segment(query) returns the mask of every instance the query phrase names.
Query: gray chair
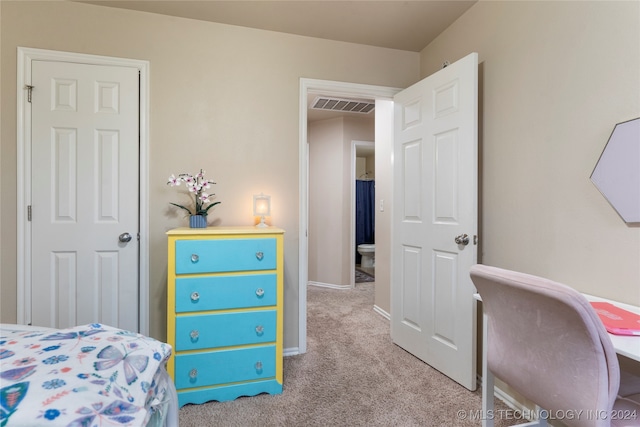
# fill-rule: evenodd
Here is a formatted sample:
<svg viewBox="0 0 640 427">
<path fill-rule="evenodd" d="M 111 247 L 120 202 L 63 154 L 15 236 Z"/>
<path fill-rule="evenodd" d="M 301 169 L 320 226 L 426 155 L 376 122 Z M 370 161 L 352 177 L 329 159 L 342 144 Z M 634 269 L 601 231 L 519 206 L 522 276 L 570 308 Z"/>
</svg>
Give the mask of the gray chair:
<svg viewBox="0 0 640 427">
<path fill-rule="evenodd" d="M 640 426 L 640 391 L 632 378 L 624 388 L 626 396 L 619 396 L 620 382 L 620 370 L 617 356 L 607 332 L 590 304 L 583 295 L 568 286 L 535 276 L 483 265 L 476 265 L 471 268 L 470 275 L 481 297 L 487 321 L 487 364 L 490 371 L 514 390 L 548 412 L 551 418 L 556 414 L 564 414 L 562 422 L 570 426 Z"/>
</svg>

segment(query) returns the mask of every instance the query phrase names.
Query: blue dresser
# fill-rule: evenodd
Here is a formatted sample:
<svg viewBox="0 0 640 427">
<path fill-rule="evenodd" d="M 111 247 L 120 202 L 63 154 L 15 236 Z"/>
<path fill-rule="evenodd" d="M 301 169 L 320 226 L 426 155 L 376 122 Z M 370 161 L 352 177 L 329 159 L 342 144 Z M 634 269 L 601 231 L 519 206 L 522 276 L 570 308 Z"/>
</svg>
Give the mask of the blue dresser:
<svg viewBox="0 0 640 427">
<path fill-rule="evenodd" d="M 283 230 L 273 227 L 264 228 L 248 227 L 210 227 L 202 229 L 181 228 L 168 231 L 168 289 L 167 342 L 172 345 L 174 352 L 167 366 L 177 388 L 180 406 L 189 403 L 202 403 L 212 400 L 222 401 L 264 393 L 282 393 L 283 289 Z"/>
</svg>

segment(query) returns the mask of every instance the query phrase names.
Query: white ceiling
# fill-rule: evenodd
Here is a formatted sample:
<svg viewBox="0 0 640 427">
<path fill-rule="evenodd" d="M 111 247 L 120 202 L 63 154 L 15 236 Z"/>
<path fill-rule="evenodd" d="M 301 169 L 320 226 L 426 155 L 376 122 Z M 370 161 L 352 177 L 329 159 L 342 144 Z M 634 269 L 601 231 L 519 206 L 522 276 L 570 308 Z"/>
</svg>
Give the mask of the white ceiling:
<svg viewBox="0 0 640 427">
<path fill-rule="evenodd" d="M 419 52 L 478 0 L 373 0 L 336 1 L 326 0 L 279 1 L 261 0 L 236 0 L 230 1 L 206 0 L 75 0 L 87 3 L 201 20 L 327 39 L 410 51 Z"/>
</svg>

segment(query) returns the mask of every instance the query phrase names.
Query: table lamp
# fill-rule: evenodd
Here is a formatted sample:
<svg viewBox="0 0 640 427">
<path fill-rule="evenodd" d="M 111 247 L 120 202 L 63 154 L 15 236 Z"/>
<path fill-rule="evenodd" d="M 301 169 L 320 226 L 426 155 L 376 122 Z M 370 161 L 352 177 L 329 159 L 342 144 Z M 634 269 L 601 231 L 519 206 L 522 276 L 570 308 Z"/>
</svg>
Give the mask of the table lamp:
<svg viewBox="0 0 640 427">
<path fill-rule="evenodd" d="M 261 218 L 260 222 L 255 227 L 263 228 L 268 226 L 265 222 L 265 216 L 270 216 L 270 195 L 263 195 L 262 193 L 259 195 L 253 195 L 253 204 L 254 216 L 260 216 Z"/>
</svg>

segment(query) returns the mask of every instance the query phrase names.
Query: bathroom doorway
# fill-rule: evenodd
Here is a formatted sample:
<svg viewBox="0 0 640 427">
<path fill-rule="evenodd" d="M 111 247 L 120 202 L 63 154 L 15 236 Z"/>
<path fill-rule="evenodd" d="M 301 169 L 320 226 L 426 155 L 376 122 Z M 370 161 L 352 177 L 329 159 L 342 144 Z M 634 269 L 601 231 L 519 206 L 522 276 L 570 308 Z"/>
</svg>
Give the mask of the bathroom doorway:
<svg viewBox="0 0 640 427">
<path fill-rule="evenodd" d="M 353 259 L 350 264 L 353 271 L 349 276 L 353 278 L 350 286 L 354 287 L 356 283 L 371 282 L 375 281 L 375 142 L 354 140 L 351 144 L 351 234 L 352 242 L 349 246 L 352 248 L 351 255 Z"/>
</svg>

